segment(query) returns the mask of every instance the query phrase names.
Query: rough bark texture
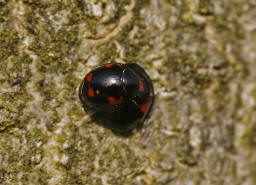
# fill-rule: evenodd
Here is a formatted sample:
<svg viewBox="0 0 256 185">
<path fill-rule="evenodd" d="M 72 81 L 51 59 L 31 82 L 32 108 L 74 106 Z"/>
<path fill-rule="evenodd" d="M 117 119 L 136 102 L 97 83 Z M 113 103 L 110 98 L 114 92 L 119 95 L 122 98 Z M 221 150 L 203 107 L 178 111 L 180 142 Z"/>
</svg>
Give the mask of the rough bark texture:
<svg viewBox="0 0 256 185">
<path fill-rule="evenodd" d="M 58 184 L 71 185 L 76 184 L 105 185 L 255 185 L 256 179 L 256 14 L 256 2 L 251 0 L 113 0 L 0 0 L 0 185 L 33 184 Z M 129 61 L 136 62 L 145 68 L 153 80 L 156 96 L 156 100 L 152 114 L 142 130 L 129 137 L 120 137 L 92 122 L 83 110 L 78 97 L 78 87 L 85 74 L 96 66 L 112 61 L 122 62 Z"/>
</svg>

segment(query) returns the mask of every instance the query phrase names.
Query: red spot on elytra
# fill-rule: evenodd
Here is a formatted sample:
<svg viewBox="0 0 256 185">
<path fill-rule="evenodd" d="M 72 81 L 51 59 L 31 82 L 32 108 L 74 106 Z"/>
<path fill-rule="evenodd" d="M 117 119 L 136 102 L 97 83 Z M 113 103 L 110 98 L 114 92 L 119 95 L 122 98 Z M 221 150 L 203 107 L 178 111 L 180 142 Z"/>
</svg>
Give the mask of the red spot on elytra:
<svg viewBox="0 0 256 185">
<path fill-rule="evenodd" d="M 139 91 L 142 92 L 144 91 L 144 85 L 142 80 L 139 80 Z"/>
<path fill-rule="evenodd" d="M 103 67 L 107 67 L 108 68 L 112 66 L 112 64 L 110 63 L 108 64 L 107 64 Z"/>
<path fill-rule="evenodd" d="M 142 104 L 140 108 L 141 112 L 143 112 L 145 114 L 147 112 L 148 108 L 148 103 L 143 103 L 145 104 Z"/>
<path fill-rule="evenodd" d="M 95 93 L 94 95 L 94 90 L 91 88 L 89 88 L 88 91 L 88 96 L 90 97 L 94 97 Z"/>
<path fill-rule="evenodd" d="M 93 74 L 91 73 L 87 75 L 86 80 L 89 82 L 92 80 Z"/>
<path fill-rule="evenodd" d="M 121 64 L 119 63 L 115 64 L 118 66 L 121 66 Z"/>
<path fill-rule="evenodd" d="M 123 101 L 123 96 L 122 96 L 118 99 L 113 98 L 115 97 L 109 97 L 107 98 L 110 104 L 117 104 Z"/>
</svg>

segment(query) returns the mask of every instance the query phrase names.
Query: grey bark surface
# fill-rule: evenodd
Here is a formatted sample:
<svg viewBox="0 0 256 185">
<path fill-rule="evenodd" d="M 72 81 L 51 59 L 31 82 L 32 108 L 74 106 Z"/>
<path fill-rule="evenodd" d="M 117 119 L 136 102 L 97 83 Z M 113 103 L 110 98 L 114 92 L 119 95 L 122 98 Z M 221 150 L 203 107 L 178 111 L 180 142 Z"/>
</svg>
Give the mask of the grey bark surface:
<svg viewBox="0 0 256 185">
<path fill-rule="evenodd" d="M 256 16 L 256 1 L 251 0 L 120 0 L 0 0 L 0 185 L 32 184 L 71 185 L 76 184 L 105 185 L 255 185 L 256 179 Z M 128 137 L 121 137 L 91 121 L 89 116 L 83 110 L 78 97 L 78 88 L 85 74 L 94 68 L 107 62 L 136 62 L 144 68 L 153 80 L 156 98 L 152 114 L 141 130 Z"/>
</svg>

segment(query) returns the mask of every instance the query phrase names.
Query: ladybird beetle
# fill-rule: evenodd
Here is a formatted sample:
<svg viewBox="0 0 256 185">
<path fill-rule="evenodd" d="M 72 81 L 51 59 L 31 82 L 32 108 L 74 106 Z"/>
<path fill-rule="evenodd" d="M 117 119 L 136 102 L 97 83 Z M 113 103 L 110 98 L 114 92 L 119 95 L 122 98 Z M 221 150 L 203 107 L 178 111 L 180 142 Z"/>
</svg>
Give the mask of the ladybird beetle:
<svg viewBox="0 0 256 185">
<path fill-rule="evenodd" d="M 108 63 L 89 72 L 85 77 L 80 86 L 79 93 L 79 97 L 86 112 L 91 113 L 94 117 L 99 118 L 103 121 L 104 125 L 114 131 L 123 132 L 127 132 L 137 127 L 141 127 L 149 114 L 153 104 L 154 94 L 153 86 L 151 81 L 144 69 L 135 63 L 128 63 L 124 64 L 118 63 Z"/>
</svg>

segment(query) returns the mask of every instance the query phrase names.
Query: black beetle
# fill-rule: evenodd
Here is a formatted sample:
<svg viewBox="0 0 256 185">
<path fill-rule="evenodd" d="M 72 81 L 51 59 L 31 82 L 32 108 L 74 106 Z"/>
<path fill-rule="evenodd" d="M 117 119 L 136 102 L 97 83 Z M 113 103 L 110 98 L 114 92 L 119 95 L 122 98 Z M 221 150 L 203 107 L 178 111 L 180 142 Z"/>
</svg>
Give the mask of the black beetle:
<svg viewBox="0 0 256 185">
<path fill-rule="evenodd" d="M 127 63 L 123 64 L 119 63 L 108 63 L 89 72 L 85 77 L 80 86 L 79 93 L 79 97 L 85 110 L 93 115 L 94 117 L 103 121 L 103 125 L 110 128 L 115 131 L 123 133 L 124 132 L 128 132 L 137 127 L 141 127 L 149 114 L 153 104 L 154 98 L 154 92 L 152 82 L 144 69 L 137 64 L 133 63 Z"/>
</svg>

